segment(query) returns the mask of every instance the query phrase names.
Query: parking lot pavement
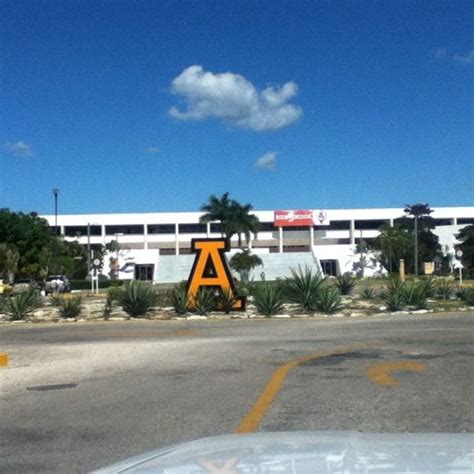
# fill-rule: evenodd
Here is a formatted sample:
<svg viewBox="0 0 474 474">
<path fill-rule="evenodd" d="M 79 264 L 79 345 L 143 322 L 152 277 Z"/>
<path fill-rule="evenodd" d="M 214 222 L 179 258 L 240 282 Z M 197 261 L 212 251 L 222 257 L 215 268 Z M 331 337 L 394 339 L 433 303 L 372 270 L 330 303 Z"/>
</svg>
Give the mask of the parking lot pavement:
<svg viewBox="0 0 474 474">
<path fill-rule="evenodd" d="M 83 472 L 151 449 L 196 438 L 233 432 L 243 426 L 243 431 L 316 430 L 357 430 L 371 432 L 473 432 L 472 397 L 473 375 L 469 360 L 473 353 L 473 313 L 437 316 L 412 316 L 327 320 L 300 320 L 144 322 L 4 326 L 0 328 L 0 352 L 9 353 L 9 366 L 0 369 L 1 399 L 0 472 Z"/>
</svg>

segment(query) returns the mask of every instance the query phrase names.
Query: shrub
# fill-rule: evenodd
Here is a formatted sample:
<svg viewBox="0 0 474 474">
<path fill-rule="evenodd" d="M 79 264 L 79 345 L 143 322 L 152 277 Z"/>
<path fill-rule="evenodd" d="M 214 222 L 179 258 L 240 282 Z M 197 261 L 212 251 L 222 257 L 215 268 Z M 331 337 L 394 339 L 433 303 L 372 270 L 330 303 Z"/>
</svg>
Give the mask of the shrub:
<svg viewBox="0 0 474 474">
<path fill-rule="evenodd" d="M 338 290 L 332 286 L 326 285 L 320 288 L 318 292 L 318 297 L 316 305 L 317 310 L 326 314 L 332 314 L 338 311 L 342 306 L 341 301 L 341 297 Z"/>
<path fill-rule="evenodd" d="M 29 314 L 39 307 L 41 303 L 41 298 L 38 294 L 34 289 L 31 289 L 21 292 L 14 296 L 9 297 L 4 306 L 4 310 L 6 314 L 10 316 L 12 320 L 23 320 Z"/>
<path fill-rule="evenodd" d="M 49 299 L 51 305 L 55 307 L 60 307 L 64 299 L 63 295 L 58 292 L 54 292 L 50 294 Z"/>
<path fill-rule="evenodd" d="M 75 318 L 81 314 L 82 308 L 82 296 L 74 296 L 69 298 L 63 298 L 59 306 L 59 314 L 64 318 Z"/>
<path fill-rule="evenodd" d="M 80 280 L 75 279 L 70 280 L 71 290 L 91 290 L 91 281 L 86 279 Z M 120 286 L 123 286 L 124 280 L 119 280 L 99 279 L 99 289 L 103 289 Z"/>
<path fill-rule="evenodd" d="M 389 310 L 394 311 L 400 310 L 404 304 L 404 282 L 397 278 L 392 277 L 388 280 L 386 289 L 383 294 L 383 298 Z"/>
<path fill-rule="evenodd" d="M 454 295 L 454 286 L 453 282 L 447 279 L 443 279 L 438 282 L 436 292 L 437 296 L 443 298 L 441 299 L 446 300 L 448 299 L 452 296 Z"/>
<path fill-rule="evenodd" d="M 467 306 L 474 306 L 474 288 L 465 288 L 467 289 L 463 289 L 463 290 L 460 297 L 461 297 L 462 301 L 466 303 Z"/>
<path fill-rule="evenodd" d="M 164 307 L 168 307 L 173 305 L 173 291 L 169 289 L 165 290 L 158 290 L 156 291 L 157 299 L 157 306 Z"/>
<path fill-rule="evenodd" d="M 404 285 L 401 290 L 402 299 L 404 304 L 409 306 L 413 306 L 417 308 L 417 309 L 426 308 L 426 298 L 427 298 L 425 285 L 419 282 L 411 282 L 411 283 Z"/>
<path fill-rule="evenodd" d="M 194 297 L 194 304 L 193 309 L 200 315 L 206 315 L 215 308 L 216 304 L 215 299 L 216 301 L 216 296 L 214 292 L 210 289 L 204 287 L 200 287 L 196 293 Z"/>
<path fill-rule="evenodd" d="M 422 277 L 419 283 L 423 289 L 424 292 L 427 298 L 435 296 L 437 288 L 436 281 L 434 278 L 430 277 Z"/>
<path fill-rule="evenodd" d="M 103 316 L 106 320 L 109 319 L 112 313 L 114 302 L 114 300 L 108 295 L 106 299 L 106 300 L 103 311 Z"/>
<path fill-rule="evenodd" d="M 231 288 L 226 289 L 221 289 L 216 299 L 217 309 L 224 311 L 227 315 L 231 310 L 232 311 L 235 304 L 237 302 L 237 298 Z"/>
<path fill-rule="evenodd" d="M 290 302 L 297 304 L 305 312 L 314 312 L 317 308 L 317 301 L 319 296 L 319 292 L 322 285 L 327 279 L 322 277 L 319 273 L 313 273 L 306 265 L 304 271 L 299 266 L 298 271 L 291 269 L 291 277 L 285 278 L 285 294 Z"/>
<path fill-rule="evenodd" d="M 107 298 L 111 300 L 111 301 L 115 301 L 117 302 L 119 301 L 124 290 L 123 288 L 115 286 L 110 286 L 108 290 L 107 291 Z"/>
<path fill-rule="evenodd" d="M 352 291 L 355 285 L 355 281 L 353 277 L 348 273 L 344 273 L 343 275 L 337 277 L 336 282 L 336 287 L 338 288 L 341 295 L 349 295 Z"/>
<path fill-rule="evenodd" d="M 186 313 L 188 311 L 190 303 L 187 291 L 185 284 L 178 284 L 172 291 L 172 305 L 176 313 L 181 315 Z"/>
<path fill-rule="evenodd" d="M 375 290 L 371 287 L 367 286 L 362 291 L 362 297 L 365 299 L 371 299 L 375 298 L 376 294 Z"/>
<path fill-rule="evenodd" d="M 118 297 L 118 302 L 126 313 L 133 317 L 137 317 L 145 315 L 155 304 L 156 298 L 155 290 L 151 284 L 143 281 L 131 281 L 124 286 Z"/>
<path fill-rule="evenodd" d="M 402 291 L 388 291 L 384 299 L 385 302 L 389 310 L 394 311 L 400 310 L 403 306 L 404 305 L 404 301 Z"/>
<path fill-rule="evenodd" d="M 266 316 L 270 316 L 281 312 L 283 305 L 283 289 L 278 285 L 265 283 L 255 286 L 252 290 L 253 301 L 256 307 L 258 312 Z"/>
</svg>

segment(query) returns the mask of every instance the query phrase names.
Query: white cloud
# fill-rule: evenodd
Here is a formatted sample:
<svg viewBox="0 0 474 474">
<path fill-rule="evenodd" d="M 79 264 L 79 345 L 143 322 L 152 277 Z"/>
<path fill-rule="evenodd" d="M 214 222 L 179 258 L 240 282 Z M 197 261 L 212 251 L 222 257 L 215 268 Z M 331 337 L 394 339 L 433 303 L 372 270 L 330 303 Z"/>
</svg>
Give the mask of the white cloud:
<svg viewBox="0 0 474 474">
<path fill-rule="evenodd" d="M 23 141 L 20 140 L 20 141 L 12 143 L 7 143 L 3 145 L 4 148 L 9 151 L 12 155 L 20 157 L 32 157 L 33 155 L 32 149 L 30 145 L 29 145 Z"/>
<path fill-rule="evenodd" d="M 470 50 L 472 51 L 462 54 L 457 53 L 453 55 L 453 60 L 460 63 L 466 64 L 470 64 L 474 63 L 474 50 Z"/>
<path fill-rule="evenodd" d="M 185 120 L 203 120 L 207 118 L 218 118 L 229 122 L 233 125 L 258 131 L 274 130 L 289 126 L 303 115 L 301 107 L 288 103 L 298 93 L 298 87 L 296 83 L 290 81 L 280 87 L 270 86 L 260 91 L 249 81 L 240 75 L 229 72 L 223 73 L 206 72 L 201 65 L 194 65 L 187 68 L 172 81 L 171 92 L 182 97 L 185 104 L 183 111 L 175 106 L 169 110 L 169 114 L 176 119 Z"/>
<path fill-rule="evenodd" d="M 144 152 L 148 154 L 157 154 L 161 151 L 159 147 L 153 146 L 147 146 L 146 148 L 145 146 Z"/>
<path fill-rule="evenodd" d="M 451 61 L 463 64 L 474 64 L 474 50 L 469 51 L 465 53 L 456 53 L 452 52 L 445 48 L 439 48 L 434 51 L 434 56 L 436 60 L 445 61 Z"/>
<path fill-rule="evenodd" d="M 446 48 L 439 48 L 433 52 L 436 59 L 441 60 L 447 59 L 448 57 L 448 52 Z"/>
<path fill-rule="evenodd" d="M 277 161 L 277 153 L 275 152 L 268 152 L 263 155 L 256 161 L 255 166 L 260 169 L 269 170 L 274 170 L 276 169 Z"/>
</svg>

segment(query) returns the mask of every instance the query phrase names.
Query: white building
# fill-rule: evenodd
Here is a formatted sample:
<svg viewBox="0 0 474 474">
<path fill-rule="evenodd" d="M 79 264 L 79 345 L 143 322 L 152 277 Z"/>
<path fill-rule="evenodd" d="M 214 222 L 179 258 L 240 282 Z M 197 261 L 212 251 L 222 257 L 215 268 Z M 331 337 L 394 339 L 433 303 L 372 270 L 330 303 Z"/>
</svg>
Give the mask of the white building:
<svg viewBox="0 0 474 474">
<path fill-rule="evenodd" d="M 254 211 L 262 224 L 260 232 L 250 242 L 253 252 L 258 253 L 264 262 L 264 267 L 256 269 L 251 277 L 271 279 L 288 274 L 289 267 L 295 267 L 299 264 L 313 266 L 327 274 L 338 275 L 347 272 L 354 272 L 361 257 L 355 254 L 355 245 L 361 239 L 368 241 L 377 237 L 380 225 L 386 222 L 393 224 L 393 220 L 404 215 L 403 208 L 390 209 L 351 209 L 276 211 Z M 66 239 L 75 240 L 94 249 L 116 239 L 120 247 L 119 255 L 120 279 L 146 279 L 158 282 L 176 282 L 187 278 L 194 258 L 190 253 L 191 238 L 221 237 L 219 223 L 199 224 L 200 212 L 166 213 L 59 215 L 57 221 L 60 232 Z M 474 223 L 474 207 L 440 207 L 432 209 L 436 227 L 435 232 L 439 237 L 444 253 L 452 253 L 455 234 L 466 225 Z M 380 274 L 385 270 L 372 261 L 364 270 L 365 275 Z M 42 216 L 54 227 L 55 215 Z M 103 270 L 104 275 L 110 271 L 106 260 Z M 232 248 L 237 247 L 237 236 L 232 239 Z"/>
</svg>

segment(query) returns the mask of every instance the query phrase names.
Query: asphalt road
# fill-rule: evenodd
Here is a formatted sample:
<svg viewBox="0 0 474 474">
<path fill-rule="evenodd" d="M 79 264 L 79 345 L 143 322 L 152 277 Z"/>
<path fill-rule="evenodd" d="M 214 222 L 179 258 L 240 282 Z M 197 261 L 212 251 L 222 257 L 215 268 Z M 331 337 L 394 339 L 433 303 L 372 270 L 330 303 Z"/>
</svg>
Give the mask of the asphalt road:
<svg viewBox="0 0 474 474">
<path fill-rule="evenodd" d="M 260 320 L 80 323 L 68 324 L 1 326 L 0 331 L 0 352 L 7 352 L 10 359 L 8 367 L 0 369 L 0 472 L 83 472 L 162 446 L 207 436 L 243 431 L 322 430 L 357 430 L 365 432 L 474 432 L 473 399 L 474 373 L 471 362 L 474 349 L 474 313 L 323 320 Z"/>
</svg>

